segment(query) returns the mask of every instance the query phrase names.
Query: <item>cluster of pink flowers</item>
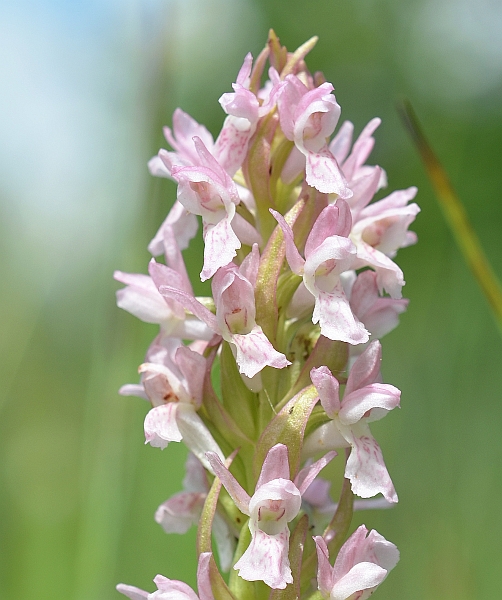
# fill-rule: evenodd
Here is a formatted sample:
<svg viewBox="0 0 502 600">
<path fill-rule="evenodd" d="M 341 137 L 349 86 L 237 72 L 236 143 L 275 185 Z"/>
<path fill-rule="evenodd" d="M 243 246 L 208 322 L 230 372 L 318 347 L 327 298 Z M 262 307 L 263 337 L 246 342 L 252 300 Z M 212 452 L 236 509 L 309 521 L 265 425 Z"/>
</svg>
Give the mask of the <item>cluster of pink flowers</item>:
<svg viewBox="0 0 502 600">
<path fill-rule="evenodd" d="M 404 275 L 394 260 L 397 250 L 417 241 L 408 228 L 418 212 L 414 187 L 371 201 L 386 184 L 385 171 L 367 163 L 380 119 L 372 119 L 353 143 L 353 123 L 344 122 L 333 137 L 341 112 L 330 83 L 308 71 L 304 59 L 315 43 L 315 38 L 289 54 L 271 31 L 266 47 L 254 62 L 248 53 L 230 93 L 223 94 L 219 101 L 227 116 L 217 139 L 179 108 L 174 112 L 173 129 L 164 128 L 170 150 L 161 149 L 148 165 L 152 174 L 177 181 L 177 199 L 150 245 L 149 275 L 116 272 L 115 277 L 126 286 L 117 292 L 118 305 L 146 322 L 160 325 L 140 370 L 140 383 L 122 386 L 121 394 L 143 397 L 153 405 L 144 420 L 145 442 L 160 448 L 182 440 L 189 450 L 183 490 L 160 505 L 154 519 L 169 533 L 183 533 L 198 523 L 198 597 L 188 585 L 157 574 L 153 594 L 122 583 L 116 589 L 131 599 L 237 600 L 272 593 L 275 600 L 292 588 L 297 599 L 315 593 L 334 600 L 369 597 L 399 560 L 397 547 L 363 525 L 348 537 L 353 509 L 390 506 L 399 500 L 378 444 L 368 425 L 399 405 L 400 390 L 380 381 L 381 343 L 377 340 L 395 327 L 408 302 L 401 297 Z M 212 297 L 195 298 L 182 256 L 198 229 L 200 215 L 205 255 L 200 279 L 211 279 Z M 345 462 L 343 481 L 336 482 L 317 476 L 336 455 Z M 213 556 L 212 537 L 216 546 L 219 568 Z M 340 501 L 331 501 L 331 484 Z M 270 65 L 266 82 L 263 76 L 267 59 Z M 231 573 L 226 581 L 220 571 Z M 164 254 L 165 263 L 154 260 Z"/>
</svg>

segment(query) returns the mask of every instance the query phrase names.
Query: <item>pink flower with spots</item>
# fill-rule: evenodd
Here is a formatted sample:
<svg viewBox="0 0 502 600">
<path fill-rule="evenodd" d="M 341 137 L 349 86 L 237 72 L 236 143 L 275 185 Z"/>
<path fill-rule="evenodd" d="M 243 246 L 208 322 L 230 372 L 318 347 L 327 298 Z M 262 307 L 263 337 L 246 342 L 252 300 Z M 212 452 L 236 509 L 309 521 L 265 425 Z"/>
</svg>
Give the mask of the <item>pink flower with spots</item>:
<svg viewBox="0 0 502 600">
<path fill-rule="evenodd" d="M 290 363 L 285 356 L 274 348 L 255 320 L 255 310 L 254 287 L 257 275 L 259 257 L 257 245 L 239 267 L 231 263 L 219 269 L 212 282 L 213 295 L 216 308 L 216 316 L 200 303 L 192 296 L 181 290 L 168 286 L 160 286 L 161 294 L 178 302 L 207 324 L 214 332 L 230 343 L 236 354 L 236 361 L 241 373 L 251 379 L 266 366 L 282 369 Z"/>
<path fill-rule="evenodd" d="M 351 452 L 345 468 L 345 477 L 349 479 L 354 493 L 363 498 L 368 498 L 380 493 L 390 502 L 397 502 L 398 498 L 384 462 L 380 447 L 370 432 L 369 423 L 382 418 L 400 403 L 400 391 L 392 385 L 379 383 L 380 379 L 381 345 L 376 339 L 356 361 L 350 371 L 342 402 L 339 398 L 339 383 L 326 366 L 311 370 L 311 379 L 317 390 L 323 407 L 331 421 L 321 426 L 306 438 L 303 450 L 307 455 L 333 448 L 351 447 Z"/>
<path fill-rule="evenodd" d="M 163 298 L 158 289 L 159 285 L 168 282 L 191 294 L 192 288 L 178 244 L 172 227 L 168 225 L 164 228 L 162 244 L 167 265 L 160 264 L 152 261 L 149 266 L 149 275 L 139 274 L 131 274 L 118 271 L 114 272 L 114 278 L 127 286 L 117 291 L 117 305 L 143 321 L 160 325 L 160 332 L 161 338 L 171 337 L 190 340 L 209 340 L 212 335 L 206 324 L 195 317 L 186 315 L 182 305 L 172 300 Z"/>
<path fill-rule="evenodd" d="M 375 270 L 377 277 L 376 281 L 380 292 L 386 291 L 392 298 L 397 299 L 401 298 L 401 289 L 405 282 L 402 271 L 392 259 L 395 255 L 398 249 L 408 246 L 416 242 L 416 234 L 408 231 L 408 227 L 413 221 L 420 210 L 417 204 L 408 202 L 413 199 L 417 191 L 414 186 L 406 190 L 395 191 L 387 197 L 360 210 L 353 224 L 350 237 L 356 246 L 358 260 L 355 268 L 370 266 Z"/>
<path fill-rule="evenodd" d="M 278 95 L 279 114 L 281 127 L 287 139 L 294 141 L 296 150 L 290 158 L 290 164 L 284 168 L 291 173 L 289 178 L 305 166 L 307 183 L 323 193 L 337 194 L 343 198 L 350 198 L 352 193 L 342 172 L 334 156 L 327 147 L 326 139 L 333 133 L 340 115 L 340 107 L 331 93 L 334 88 L 330 83 L 324 83 L 318 87 L 310 90 L 296 75 L 288 75 Z"/>
<path fill-rule="evenodd" d="M 141 375 L 141 384 L 137 386 L 124 386 L 120 392 L 125 395 L 137 395 L 148 398 L 154 407 L 146 415 L 144 425 L 145 439 L 151 446 L 163 449 L 171 442 L 179 442 L 183 440 L 185 444 L 201 461 L 204 465 L 208 466 L 205 454 L 208 449 L 215 452 L 220 456 L 224 456 L 208 429 L 196 412 L 202 404 L 203 385 L 206 369 L 206 359 L 199 353 L 182 344 L 179 340 L 172 339 L 166 342 L 166 346 L 154 344 L 150 348 L 146 358 L 152 362 L 143 363 L 139 368 Z"/>
<path fill-rule="evenodd" d="M 204 254 L 204 264 L 200 279 L 205 280 L 213 276 L 217 269 L 229 263 L 236 255 L 236 250 L 241 247 L 241 242 L 232 228 L 232 221 L 235 215 L 235 207 L 240 201 L 236 185 L 217 161 L 208 151 L 200 138 L 194 138 L 195 146 L 200 158 L 200 166 L 176 166 L 172 168 L 172 175 L 178 183 L 177 199 L 190 213 L 202 216 L 205 247 Z"/>
<path fill-rule="evenodd" d="M 305 244 L 305 258 L 302 258 L 295 244 L 292 230 L 281 215 L 277 211 L 270 210 L 278 222 L 284 234 L 286 245 L 286 257 L 292 271 L 298 275 L 303 276 L 304 287 L 316 298 L 312 319 L 313 323 L 320 322 L 321 334 L 333 340 L 339 340 L 354 344 L 368 342 L 369 334 L 353 313 L 344 292 L 340 276 L 344 272 L 353 268 L 356 258 L 356 249 L 351 240 L 347 237 L 351 229 L 351 219 L 349 207 L 344 200 L 339 199 L 335 205 L 328 205 L 321 213 L 314 224 Z"/>
<path fill-rule="evenodd" d="M 288 523 L 296 517 L 301 507 L 301 497 L 319 472 L 337 454 L 331 451 L 315 463 L 298 473 L 293 483 L 290 478 L 290 471 L 287 446 L 279 443 L 270 449 L 264 461 L 254 494 L 250 497 L 216 455 L 208 453 L 208 461 L 241 512 L 249 516 L 249 527 L 252 537 L 250 545 L 234 566 L 242 578 L 248 581 L 262 580 L 270 587 L 276 589 L 284 589 L 288 583 L 293 582 L 288 556 L 290 535 Z"/>
</svg>

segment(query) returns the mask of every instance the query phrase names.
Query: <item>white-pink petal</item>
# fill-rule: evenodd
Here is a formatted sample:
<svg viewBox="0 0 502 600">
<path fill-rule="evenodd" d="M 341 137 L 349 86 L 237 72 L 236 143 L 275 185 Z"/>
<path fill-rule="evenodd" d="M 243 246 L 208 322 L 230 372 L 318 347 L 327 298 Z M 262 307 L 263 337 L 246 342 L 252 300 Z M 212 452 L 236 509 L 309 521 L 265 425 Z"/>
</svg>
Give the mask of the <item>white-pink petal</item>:
<svg viewBox="0 0 502 600">
<path fill-rule="evenodd" d="M 212 277 L 218 269 L 230 263 L 236 255 L 236 250 L 241 247 L 241 242 L 233 230 L 231 225 L 233 214 L 221 219 L 216 225 L 204 223 L 204 263 L 201 275 L 201 280 L 204 281 Z"/>
<path fill-rule="evenodd" d="M 398 498 L 391 479 L 385 465 L 380 447 L 369 431 L 369 427 L 360 423 L 357 428 L 357 434 L 354 425 L 352 428 L 340 426 L 343 435 L 351 445 L 352 449 L 346 465 L 345 475 L 351 482 L 352 491 L 357 495 L 363 498 L 369 498 L 380 493 L 390 502 L 397 502 Z"/>
<path fill-rule="evenodd" d="M 188 584 L 177 580 L 172 580 L 161 575 L 157 575 L 153 580 L 159 589 L 148 597 L 148 600 L 199 600 L 199 598 Z"/>
<path fill-rule="evenodd" d="M 282 479 L 286 480 L 290 478 L 290 473 L 288 449 L 284 444 L 277 444 L 268 451 L 263 463 L 258 481 L 256 485 L 256 489 L 269 482 L 275 479 Z"/>
<path fill-rule="evenodd" d="M 295 483 L 298 487 L 301 495 L 303 495 L 323 468 L 337 455 L 337 451 L 331 451 L 311 465 L 305 467 L 300 471 L 295 479 Z"/>
<path fill-rule="evenodd" d="M 262 580 L 273 589 L 284 589 L 288 584 L 293 582 L 288 556 L 289 544 L 289 530 L 287 525 L 278 535 L 269 535 L 259 529 L 253 533 L 250 545 L 234 567 L 242 578 L 248 581 Z"/>
<path fill-rule="evenodd" d="M 116 590 L 120 593 L 126 596 L 131 600 L 145 600 L 149 597 L 149 593 L 136 587 L 120 583 L 116 586 Z"/>
<path fill-rule="evenodd" d="M 276 368 L 281 369 L 291 364 L 282 353 L 277 352 L 263 332 L 260 326 L 256 325 L 248 334 L 231 334 L 229 340 L 235 347 L 237 356 L 236 359 L 240 372 L 249 378 L 251 378 L 262 370 L 266 366 L 270 366 Z"/>
<path fill-rule="evenodd" d="M 335 417 L 340 409 L 339 390 L 339 382 L 332 374 L 326 365 L 321 367 L 312 369 L 310 373 L 311 380 L 315 387 L 319 395 L 321 403 L 327 415 L 331 418 Z"/>
<path fill-rule="evenodd" d="M 339 415 L 341 422 L 348 425 L 356 423 L 365 416 L 366 422 L 374 421 L 383 417 L 389 411 L 399 406 L 400 398 L 400 390 L 389 384 L 381 384 L 375 383 L 354 391 L 344 397 Z"/>
<path fill-rule="evenodd" d="M 362 594 L 356 597 L 361 600 L 369 597 L 371 591 L 379 585 L 384 580 L 387 575 L 387 570 L 371 562 L 362 562 L 357 564 L 345 575 L 334 584 L 330 594 L 330 600 L 347 600 L 353 597 L 356 592 L 368 591 L 368 595 Z"/>
<path fill-rule="evenodd" d="M 322 193 L 331 194 L 336 194 L 342 198 L 347 199 L 352 196 L 352 192 L 336 160 L 326 145 L 316 152 L 307 151 L 306 156 L 306 180 L 309 185 L 315 188 Z"/>
<path fill-rule="evenodd" d="M 355 362 L 350 371 L 345 390 L 347 396 L 355 390 L 362 388 L 366 386 L 380 381 L 381 345 L 379 341 L 375 340 L 368 345 L 368 346 Z"/>
<path fill-rule="evenodd" d="M 313 323 L 319 322 L 322 335 L 332 340 L 338 340 L 354 344 L 359 344 L 367 342 L 369 338 L 369 334 L 362 323 L 355 317 L 345 296 L 341 283 L 330 292 L 319 291 L 317 295 L 312 318 Z"/>
<path fill-rule="evenodd" d="M 212 552 L 205 552 L 200 554 L 198 563 L 197 574 L 197 582 L 199 598 L 201 600 L 214 600 L 210 579 L 210 561 L 212 557 Z"/>
<path fill-rule="evenodd" d="M 340 432 L 334 420 L 333 420 L 320 426 L 305 438 L 302 450 L 302 457 L 305 458 L 311 457 L 319 453 L 339 448 L 348 448 L 350 445 Z"/>
<path fill-rule="evenodd" d="M 238 509 L 244 514 L 249 515 L 249 507 L 250 497 L 230 472 L 224 465 L 220 457 L 214 453 L 208 452 L 206 457 L 216 475 L 221 481 L 223 485 L 235 503 Z"/>
<path fill-rule="evenodd" d="M 155 521 L 160 524 L 166 533 L 174 533 L 183 534 L 187 532 L 191 526 L 197 523 L 206 497 L 206 493 L 186 492 L 181 492 L 176 494 L 159 506 L 155 514 Z"/>
<path fill-rule="evenodd" d="M 180 442 L 183 437 L 178 427 L 176 419 L 176 412 L 180 403 L 171 402 L 152 408 L 145 417 L 144 427 L 145 435 L 145 443 L 150 443 L 151 446 L 163 449 L 167 446 L 169 442 L 173 441 Z"/>
<path fill-rule="evenodd" d="M 223 453 L 210 432 L 195 410 L 192 404 L 184 403 L 178 403 L 178 408 L 176 416 L 177 424 L 185 446 L 199 459 L 206 469 L 212 472 L 212 468 L 206 457 L 206 452 L 211 452 L 222 458 L 224 457 Z"/>
</svg>

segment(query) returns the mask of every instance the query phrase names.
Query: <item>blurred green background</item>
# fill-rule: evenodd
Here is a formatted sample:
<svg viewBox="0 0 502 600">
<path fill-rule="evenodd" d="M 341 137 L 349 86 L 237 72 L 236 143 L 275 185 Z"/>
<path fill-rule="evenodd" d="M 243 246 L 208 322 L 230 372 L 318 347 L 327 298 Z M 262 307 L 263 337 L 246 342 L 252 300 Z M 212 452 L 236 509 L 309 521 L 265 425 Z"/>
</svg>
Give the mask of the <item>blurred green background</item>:
<svg viewBox="0 0 502 600">
<path fill-rule="evenodd" d="M 502 451 L 502 344 L 485 302 L 452 241 L 416 153 L 396 115 L 395 104 L 403 95 L 410 99 L 462 199 L 494 267 L 501 274 L 502 4 L 487 0 L 129 0 L 4 0 L 0 6 L 0 265 L 2 330 L 0 372 L 0 599 L 5 600 L 112 600 L 119 597 L 113 586 L 121 581 L 153 591 L 152 578 L 158 573 L 195 584 L 195 529 L 185 536 L 166 535 L 152 518 L 157 506 L 181 487 L 185 451 L 175 443 L 163 452 L 143 445 L 142 421 L 148 407 L 141 400 L 117 395 L 120 384 L 137 381 L 137 368 L 156 329 L 115 308 L 113 269 L 146 273 L 148 244 L 175 196 L 174 184 L 149 177 L 145 163 L 163 144 L 162 130 L 178 105 L 217 135 L 224 116 L 217 99 L 230 88 L 247 50 L 257 56 L 272 26 L 290 51 L 314 34 L 321 38 L 308 63 L 334 83 L 343 118 L 353 120 L 358 133 L 372 116 L 383 117 L 371 162 L 387 169 L 390 191 L 417 184 L 422 211 L 414 225 L 420 244 L 401 251 L 398 259 L 408 282 L 404 291 L 411 303 L 398 328 L 383 341 L 383 378 L 402 389 L 402 408 L 373 426 L 401 500 L 395 509 L 356 516 L 400 547 L 401 562 L 375 596 L 382 599 L 459 600 L 496 598 L 502 589 L 502 520 L 500 515 Z M 201 261 L 194 249 L 186 255 L 195 282 Z"/>
</svg>

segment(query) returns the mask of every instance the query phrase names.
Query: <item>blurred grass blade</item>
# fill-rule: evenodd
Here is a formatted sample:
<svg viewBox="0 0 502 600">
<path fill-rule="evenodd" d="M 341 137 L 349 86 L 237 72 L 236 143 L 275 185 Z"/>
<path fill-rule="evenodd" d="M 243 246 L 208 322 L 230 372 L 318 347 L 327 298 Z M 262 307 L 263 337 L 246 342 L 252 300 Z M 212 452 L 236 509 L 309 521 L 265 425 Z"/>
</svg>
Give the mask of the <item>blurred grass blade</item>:
<svg viewBox="0 0 502 600">
<path fill-rule="evenodd" d="M 487 299 L 494 314 L 499 330 L 502 336 L 502 288 L 485 255 L 478 237 L 470 224 L 467 214 L 461 201 L 452 186 L 444 169 L 425 137 L 410 102 L 405 99 L 398 107 L 401 117 L 417 148 L 423 161 L 448 224 L 463 256 Z"/>
</svg>

